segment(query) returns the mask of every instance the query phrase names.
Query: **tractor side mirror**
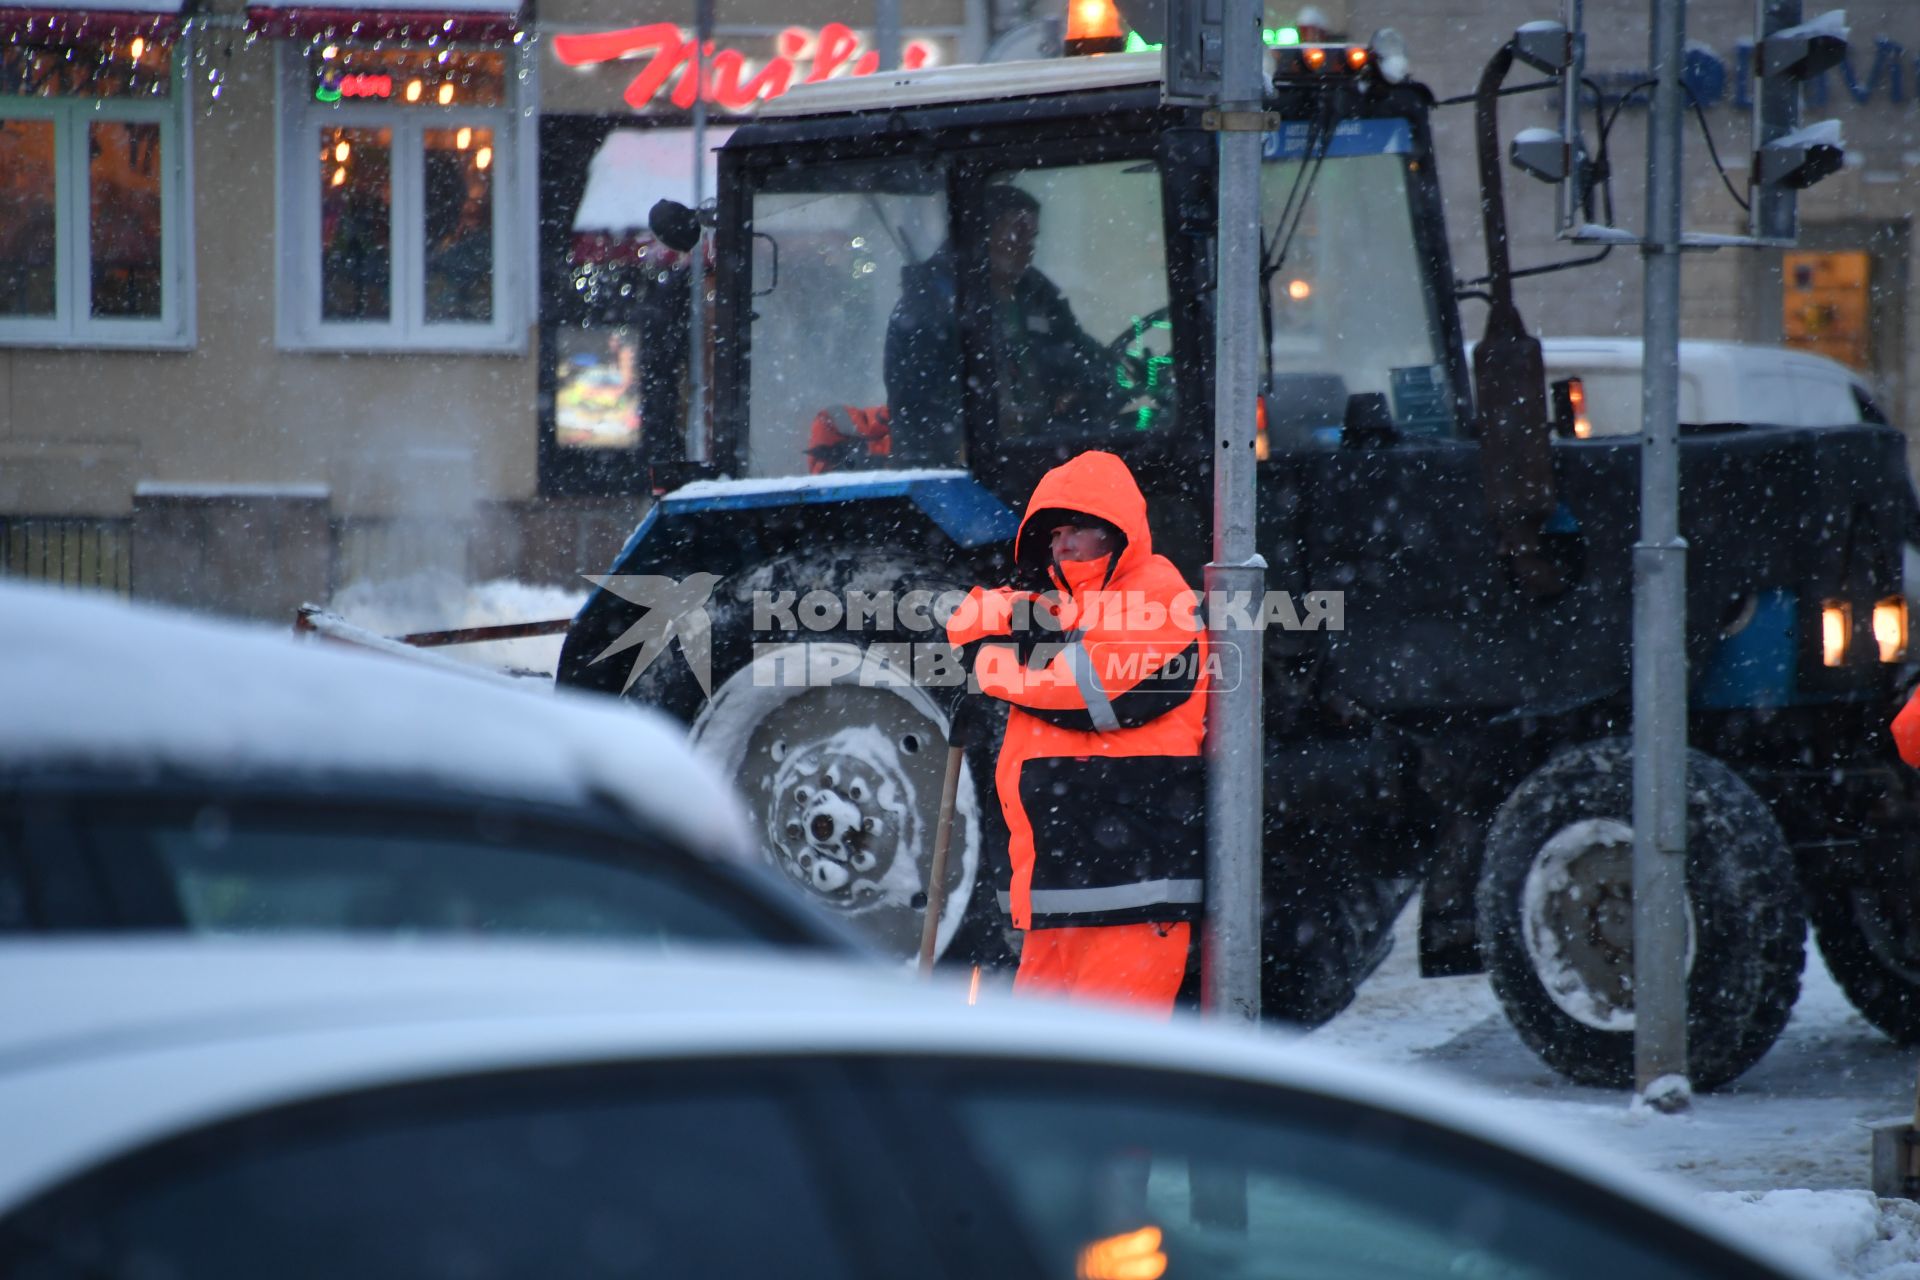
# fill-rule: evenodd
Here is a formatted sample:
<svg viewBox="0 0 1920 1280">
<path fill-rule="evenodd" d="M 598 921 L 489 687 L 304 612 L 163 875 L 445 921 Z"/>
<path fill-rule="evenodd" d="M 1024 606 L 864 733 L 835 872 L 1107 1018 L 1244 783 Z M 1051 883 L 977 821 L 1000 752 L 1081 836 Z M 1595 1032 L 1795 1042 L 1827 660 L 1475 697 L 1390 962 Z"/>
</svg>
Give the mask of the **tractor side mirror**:
<svg viewBox="0 0 1920 1280">
<path fill-rule="evenodd" d="M 660 199 L 651 209 L 648 218 L 649 227 L 656 239 L 668 248 L 681 253 L 691 252 L 698 244 L 702 234 L 700 219 L 696 212 L 687 206 L 671 199 Z"/>
<path fill-rule="evenodd" d="M 1354 448 L 1377 448 L 1390 446 L 1399 439 L 1386 394 L 1377 392 L 1363 392 L 1350 395 L 1347 399 L 1341 434 L 1341 445 Z"/>
</svg>

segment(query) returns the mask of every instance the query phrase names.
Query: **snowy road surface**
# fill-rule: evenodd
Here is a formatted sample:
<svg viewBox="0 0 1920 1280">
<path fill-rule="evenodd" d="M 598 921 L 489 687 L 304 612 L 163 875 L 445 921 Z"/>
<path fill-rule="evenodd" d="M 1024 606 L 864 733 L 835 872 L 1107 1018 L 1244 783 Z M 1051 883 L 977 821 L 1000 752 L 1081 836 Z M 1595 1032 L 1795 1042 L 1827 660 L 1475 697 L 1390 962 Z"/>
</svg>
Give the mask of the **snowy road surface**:
<svg viewBox="0 0 1920 1280">
<path fill-rule="evenodd" d="M 1509 1027 L 1485 976 L 1422 979 L 1417 975 L 1417 900 L 1398 922 L 1394 950 L 1345 1013 L 1310 1037 L 1386 1065 L 1413 1065 L 1505 1096 L 1522 1114 L 1539 1116 L 1563 1132 L 1699 1191 L 1704 1207 L 1727 1216 L 1739 1231 L 1786 1249 L 1821 1274 L 1887 1280 L 1920 1280 L 1920 1203 L 1876 1200 L 1868 1191 L 1870 1127 L 1911 1117 L 1919 1053 L 1895 1046 L 1851 1009 L 1810 942 L 1802 993 L 1783 1037 L 1753 1071 L 1717 1093 L 1696 1096 L 1691 1114 L 1672 1116 L 1630 1109 L 1625 1094 L 1569 1084 L 1536 1059 Z"/>
</svg>

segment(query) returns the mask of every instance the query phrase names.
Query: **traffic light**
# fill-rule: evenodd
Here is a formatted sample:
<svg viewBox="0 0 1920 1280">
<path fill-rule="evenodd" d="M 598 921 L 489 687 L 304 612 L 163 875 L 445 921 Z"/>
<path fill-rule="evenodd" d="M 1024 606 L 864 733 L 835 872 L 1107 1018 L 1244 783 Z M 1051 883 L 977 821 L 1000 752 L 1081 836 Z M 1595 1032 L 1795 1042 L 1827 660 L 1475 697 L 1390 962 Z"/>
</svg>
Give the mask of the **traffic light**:
<svg viewBox="0 0 1920 1280">
<path fill-rule="evenodd" d="M 1803 127 L 1800 122 L 1802 84 L 1841 63 L 1846 57 L 1848 29 L 1843 11 L 1832 11 L 1803 22 L 1801 0 L 1756 0 L 1758 9 L 1754 61 L 1753 156 L 1749 219 L 1750 235 L 1767 240 L 1792 242 L 1797 233 L 1797 192 L 1838 170 L 1845 160 L 1839 121 L 1823 121 Z"/>
<path fill-rule="evenodd" d="M 1579 29 L 1580 4 L 1568 4 L 1568 22 L 1540 21 L 1525 23 L 1515 31 L 1509 46 L 1514 59 L 1558 81 L 1561 99 L 1560 127 L 1533 126 L 1520 131 L 1509 146 L 1509 161 L 1528 175 L 1551 184 L 1564 184 L 1559 201 L 1558 230 L 1566 233 L 1582 220 L 1590 169 L 1580 139 L 1580 83 L 1583 72 L 1583 36 Z"/>
</svg>

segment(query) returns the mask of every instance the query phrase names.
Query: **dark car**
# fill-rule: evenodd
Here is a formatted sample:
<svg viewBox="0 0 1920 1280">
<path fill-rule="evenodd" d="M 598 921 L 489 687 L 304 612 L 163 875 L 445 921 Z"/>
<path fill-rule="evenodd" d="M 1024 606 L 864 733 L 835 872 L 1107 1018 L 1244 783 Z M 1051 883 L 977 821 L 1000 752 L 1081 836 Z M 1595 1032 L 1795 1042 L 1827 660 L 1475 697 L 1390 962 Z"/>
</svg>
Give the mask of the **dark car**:
<svg viewBox="0 0 1920 1280">
<path fill-rule="evenodd" d="M 0 587 L 0 776 L 0 931 L 187 930 L 205 934 L 306 931 L 535 935 L 668 945 L 691 943 L 761 944 L 867 954 L 849 930 L 815 910 L 768 866 L 748 837 L 730 789 L 658 718 L 598 699 L 530 691 L 487 676 L 296 640 L 289 636 L 39 589 Z"/>
</svg>

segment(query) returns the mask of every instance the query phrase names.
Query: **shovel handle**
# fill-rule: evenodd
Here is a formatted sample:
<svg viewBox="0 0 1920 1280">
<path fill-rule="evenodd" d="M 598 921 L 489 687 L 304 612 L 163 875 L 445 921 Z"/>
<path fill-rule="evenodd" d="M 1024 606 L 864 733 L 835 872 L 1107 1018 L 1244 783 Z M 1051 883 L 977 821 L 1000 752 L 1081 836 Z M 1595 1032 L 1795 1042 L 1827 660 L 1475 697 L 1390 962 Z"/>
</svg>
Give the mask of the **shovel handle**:
<svg viewBox="0 0 1920 1280">
<path fill-rule="evenodd" d="M 960 774 L 964 760 L 964 745 L 952 745 L 948 752 L 927 891 L 926 915 L 923 924 L 918 967 L 922 976 L 932 971 L 937 937 L 946 899 L 946 873 Z"/>
</svg>

